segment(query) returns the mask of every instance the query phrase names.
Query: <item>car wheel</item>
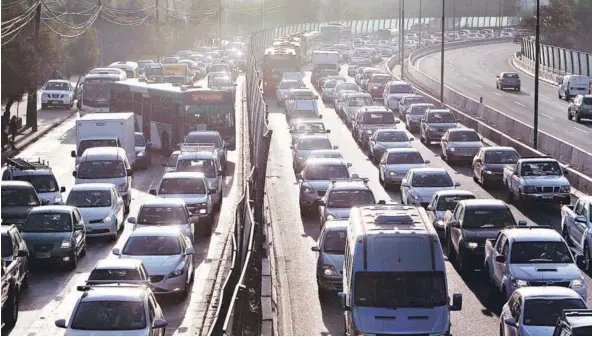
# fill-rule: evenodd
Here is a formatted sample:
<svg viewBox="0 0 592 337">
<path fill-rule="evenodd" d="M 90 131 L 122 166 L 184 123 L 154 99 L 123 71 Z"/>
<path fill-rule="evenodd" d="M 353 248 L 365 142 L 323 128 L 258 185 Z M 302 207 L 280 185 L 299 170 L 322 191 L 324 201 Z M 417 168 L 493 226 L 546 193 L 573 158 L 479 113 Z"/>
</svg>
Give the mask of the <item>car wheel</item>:
<svg viewBox="0 0 592 337">
<path fill-rule="evenodd" d="M 571 120 L 569 121 L 573 120 L 573 116 L 572 116 L 570 111 L 568 109 L 567 116 L 568 120 Z"/>
<path fill-rule="evenodd" d="M 591 261 L 589 249 L 587 244 L 585 244 L 584 251 L 583 250 L 584 260 L 584 270 L 588 272 L 590 271 L 591 263 Z"/>
<path fill-rule="evenodd" d="M 481 174 L 481 184 L 483 188 L 487 187 L 488 183 L 486 180 L 486 176 L 483 174 Z"/>
<path fill-rule="evenodd" d="M 517 91 L 521 91 L 521 87 L 520 86 L 516 88 Z"/>
<path fill-rule="evenodd" d="M 84 245 L 80 253 L 80 258 L 82 258 L 86 256 L 87 252 L 87 247 L 85 242 Z"/>
<path fill-rule="evenodd" d="M 458 267 L 461 274 L 466 274 L 472 270 L 471 265 L 464 253 L 462 253 L 462 249 L 461 248 L 461 253 L 459 253 L 456 260 L 457 260 Z"/>
<path fill-rule="evenodd" d="M 454 262 L 456 255 L 455 256 L 456 253 L 452 244 L 451 238 L 448 234 L 446 237 L 446 252 L 448 259 L 451 263 Z"/>
<path fill-rule="evenodd" d="M 22 279 L 20 288 L 23 289 L 28 289 L 29 287 L 29 274 L 28 269 L 27 271 L 23 279 Z"/>
<path fill-rule="evenodd" d="M 381 174 L 380 171 L 379 172 L 378 176 L 380 185 L 385 186 L 384 181 L 385 183 L 384 179 L 383 179 Z"/>
<path fill-rule="evenodd" d="M 512 204 L 514 199 L 514 196 L 512 191 L 507 187 L 506 187 L 507 189 L 506 198 L 505 198 L 507 203 L 510 204 Z"/>
<path fill-rule="evenodd" d="M 579 115 L 575 117 L 575 119 L 576 123 L 580 123 L 581 121 L 581 115 Z"/>
<path fill-rule="evenodd" d="M 2 313 L 3 322 L 8 328 L 12 328 L 15 326 L 18 319 L 19 308 L 18 293 L 17 295 L 16 290 L 13 286 L 9 294 L 9 299 L 10 303 L 5 307 Z"/>
<path fill-rule="evenodd" d="M 78 256 L 75 252 L 71 258 L 71 261 L 69 262 L 69 266 L 68 266 L 70 270 L 75 270 L 77 266 L 78 260 Z"/>
<path fill-rule="evenodd" d="M 562 227 L 563 227 L 562 234 L 563 237 L 566 242 L 570 247 L 573 246 L 569 234 L 566 224 L 564 223 Z"/>
</svg>

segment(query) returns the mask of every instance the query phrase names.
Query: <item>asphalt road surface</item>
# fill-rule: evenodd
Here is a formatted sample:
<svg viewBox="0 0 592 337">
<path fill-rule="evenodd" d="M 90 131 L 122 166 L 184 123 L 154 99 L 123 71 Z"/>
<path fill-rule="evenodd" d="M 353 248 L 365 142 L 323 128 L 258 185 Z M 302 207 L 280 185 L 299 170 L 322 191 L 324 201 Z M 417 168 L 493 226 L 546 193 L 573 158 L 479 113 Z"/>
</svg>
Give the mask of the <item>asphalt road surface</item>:
<svg viewBox="0 0 592 337">
<path fill-rule="evenodd" d="M 533 125 L 534 107 L 534 79 L 521 72 L 521 91 L 503 91 L 495 89 L 496 75 L 504 71 L 517 71 L 509 62 L 513 54 L 519 50 L 519 45 L 511 43 L 504 43 L 445 50 L 445 85 L 478 101 L 481 96 L 485 104 L 505 113 L 529 125 Z M 592 152 L 592 122 L 584 120 L 581 124 L 567 120 L 567 102 L 558 98 L 557 87 L 541 81 L 539 88 L 539 126 L 541 130 L 578 147 L 588 152 Z M 417 61 L 416 66 L 421 70 L 436 79 L 440 79 L 440 53 L 436 53 L 425 56 Z"/>
<path fill-rule="evenodd" d="M 310 250 L 315 245 L 320 229 L 318 218 L 301 217 L 299 209 L 298 188 L 292 166 L 292 161 L 290 148 L 290 136 L 282 108 L 277 108 L 275 103 L 270 98 L 269 107 L 269 126 L 273 131 L 267 175 L 267 187 L 271 220 L 280 238 L 275 237 L 275 245 L 281 245 L 282 260 L 285 265 L 285 281 L 281 285 L 280 305 L 281 317 L 285 320 L 280 325 L 280 333 L 287 335 L 344 335 L 343 312 L 339 305 L 337 296 L 324 303 L 319 302 L 315 274 L 316 264 L 315 253 Z M 499 335 L 499 307 L 487 299 L 487 286 L 480 274 L 466 278 L 461 277 L 454 267 L 447 262 L 448 282 L 449 294 L 462 293 L 464 302 L 462 311 L 452 313 L 452 327 L 451 332 L 455 335 Z M 318 101 L 325 126 L 331 130 L 330 136 L 333 143 L 338 146 L 345 159 L 352 164 L 352 172 L 371 179 L 369 183 L 377 199 L 385 199 L 392 202 L 401 201 L 398 191 L 385 191 L 378 181 L 378 170 L 354 141 L 348 128 L 339 118 L 331 105 L 326 105 Z M 431 160 L 430 167 L 438 167 L 447 169 L 455 181 L 461 182 L 461 188 L 472 192 L 479 198 L 503 198 L 504 192 L 497 190 L 485 190 L 472 180 L 470 166 L 450 166 L 440 159 L 438 149 L 435 145 L 429 148 L 420 143 L 416 134 L 412 143 L 421 153 L 424 158 Z M 559 226 L 560 216 L 559 209 L 526 212 L 510 206 L 517 220 L 525 220 L 532 224 Z M 311 74 L 307 71 L 305 81 L 308 87 L 312 87 L 309 80 Z M 588 291 L 592 290 L 592 280 L 586 276 Z M 342 66 L 342 76 L 346 75 L 347 66 Z"/>
<path fill-rule="evenodd" d="M 68 271 L 64 268 L 52 267 L 32 269 L 29 279 L 30 287 L 20 293 L 19 316 L 16 326 L 10 331 L 3 331 L 2 335 L 24 336 L 49 335 L 63 335 L 66 330 L 55 327 L 54 320 L 61 318 L 69 319 L 74 305 L 80 293 L 75 288 L 83 283 L 98 260 L 105 258 L 117 258 L 110 253 L 114 247 L 121 247 L 131 232 L 131 225 L 127 222 L 116 243 L 100 238 L 88 238 L 87 243 L 87 255 L 79 261 L 77 268 L 73 271 Z M 172 297 L 163 298 L 157 297 L 168 323 L 167 335 L 198 334 L 204 318 L 199 319 L 199 313 L 206 309 L 211 291 L 207 278 L 211 268 L 218 268 L 211 262 L 219 259 L 212 255 L 213 251 L 219 251 L 228 235 L 232 222 L 240 189 L 237 185 L 238 175 L 243 173 L 236 169 L 241 149 L 237 139 L 237 150 L 228 152 L 228 169 L 223 192 L 224 198 L 221 209 L 215 220 L 214 232 L 211 238 L 198 237 L 195 242 L 196 277 L 191 290 L 185 300 Z M 48 160 L 58 182 L 67 189 L 62 198 L 66 200 L 68 192 L 75 183 L 71 173 L 74 169 L 74 159 L 70 157 L 70 152 L 76 148 L 75 122 L 79 116 L 75 115 L 20 153 L 18 157 Z M 169 158 L 154 153 L 151 166 L 145 170 L 136 171 L 132 185 L 131 216 L 135 216 L 143 203 L 155 197 L 148 193 L 151 186 L 155 186 L 164 173 L 163 165 Z M 237 129 L 241 130 L 241 98 L 244 75 L 238 79 L 237 96 Z"/>
</svg>

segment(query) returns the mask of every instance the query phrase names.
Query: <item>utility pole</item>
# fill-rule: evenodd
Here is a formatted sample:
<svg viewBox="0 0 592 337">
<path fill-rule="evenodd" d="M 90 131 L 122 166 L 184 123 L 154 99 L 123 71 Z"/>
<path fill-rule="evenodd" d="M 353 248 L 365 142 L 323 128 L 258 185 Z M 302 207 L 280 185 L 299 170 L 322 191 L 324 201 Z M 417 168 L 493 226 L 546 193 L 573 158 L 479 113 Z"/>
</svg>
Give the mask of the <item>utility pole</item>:
<svg viewBox="0 0 592 337">
<path fill-rule="evenodd" d="M 446 28 L 445 21 L 445 0 L 442 0 L 442 7 L 441 30 L 441 72 L 440 95 L 440 99 L 441 103 L 444 103 L 444 68 L 445 62 L 444 58 L 445 42 L 445 26 Z"/>
<path fill-rule="evenodd" d="M 422 0 L 419 0 L 419 46 L 421 49 L 422 45 L 423 31 L 422 10 Z"/>
<path fill-rule="evenodd" d="M 456 0 L 453 0 L 453 42 L 455 42 L 456 36 Z"/>
<path fill-rule="evenodd" d="M 405 4 L 405 0 L 400 0 L 400 36 L 399 40 L 400 44 L 399 50 L 400 54 L 401 76 L 401 79 L 404 79 L 404 75 L 405 47 L 405 12 L 404 8 Z"/>
<path fill-rule="evenodd" d="M 158 44 L 162 43 L 161 42 L 161 26 L 159 16 L 159 0 L 155 0 L 155 7 L 156 5 L 155 12 L 157 41 Z M 157 63 L 160 63 L 161 60 L 160 49 L 158 46 L 156 49 Z"/>
<path fill-rule="evenodd" d="M 223 15 L 223 11 L 222 0 L 219 0 L 218 7 L 218 11 L 219 17 L 218 19 L 219 41 L 220 46 L 222 43 L 222 37 L 223 39 L 222 33 Z"/>
<path fill-rule="evenodd" d="M 36 132 L 38 129 L 37 95 L 39 78 L 39 72 L 34 72 L 36 73 L 31 84 L 27 99 L 27 107 L 26 126 L 32 128 L 32 132 Z M 33 35 L 33 45 L 35 50 L 38 51 L 40 50 L 40 43 L 39 45 L 40 37 L 41 13 L 41 3 L 38 3 L 36 9 L 34 30 Z"/>
<path fill-rule="evenodd" d="M 104 30 L 104 22 L 102 19 L 102 14 L 100 14 L 97 18 L 98 23 L 99 27 L 100 48 L 99 59 L 99 63 L 101 67 L 104 67 L 104 45 L 106 33 Z M 100 6 L 102 5 L 101 0 L 98 0 L 98 5 Z"/>
<path fill-rule="evenodd" d="M 536 0 L 536 17 L 535 40 L 535 67 L 534 100 L 534 115 L 533 132 L 534 130 L 533 139 L 533 147 L 535 150 L 538 149 L 538 126 L 539 94 L 539 75 L 540 53 L 540 0 Z"/>
</svg>

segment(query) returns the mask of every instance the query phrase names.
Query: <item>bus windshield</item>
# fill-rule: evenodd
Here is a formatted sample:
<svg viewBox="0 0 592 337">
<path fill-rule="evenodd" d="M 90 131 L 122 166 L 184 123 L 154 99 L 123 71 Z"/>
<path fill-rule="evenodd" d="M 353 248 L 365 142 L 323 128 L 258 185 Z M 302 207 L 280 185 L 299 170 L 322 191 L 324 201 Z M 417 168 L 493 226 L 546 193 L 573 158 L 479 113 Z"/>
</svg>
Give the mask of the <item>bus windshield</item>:
<svg viewBox="0 0 592 337">
<path fill-rule="evenodd" d="M 186 110 L 185 124 L 187 129 L 186 131 L 211 130 L 218 130 L 233 127 L 234 123 L 234 103 L 221 103 L 219 104 L 187 105 Z"/>
<path fill-rule="evenodd" d="M 111 83 L 116 82 L 112 79 L 92 79 L 90 80 L 85 80 L 83 86 L 83 104 L 91 106 L 108 106 L 110 98 L 110 91 Z"/>
</svg>

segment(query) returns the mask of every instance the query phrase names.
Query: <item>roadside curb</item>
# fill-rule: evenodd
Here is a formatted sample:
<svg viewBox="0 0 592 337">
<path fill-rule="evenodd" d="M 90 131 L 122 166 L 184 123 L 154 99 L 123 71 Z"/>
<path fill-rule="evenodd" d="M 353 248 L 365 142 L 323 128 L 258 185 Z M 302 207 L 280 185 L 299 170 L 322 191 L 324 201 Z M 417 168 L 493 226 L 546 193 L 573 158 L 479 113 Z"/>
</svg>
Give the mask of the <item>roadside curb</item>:
<svg viewBox="0 0 592 337">
<path fill-rule="evenodd" d="M 522 65 L 524 62 L 516 57 L 514 54 L 510 60 L 510 65 L 512 66 L 519 71 L 530 77 L 534 79 L 535 78 L 535 74 Z M 539 80 L 546 83 L 555 86 L 553 87 L 557 87 L 557 83 L 553 82 L 553 81 L 548 79 L 541 76 L 539 76 Z M 544 75 L 545 71 L 540 71 L 539 73 L 540 75 Z"/>
</svg>

